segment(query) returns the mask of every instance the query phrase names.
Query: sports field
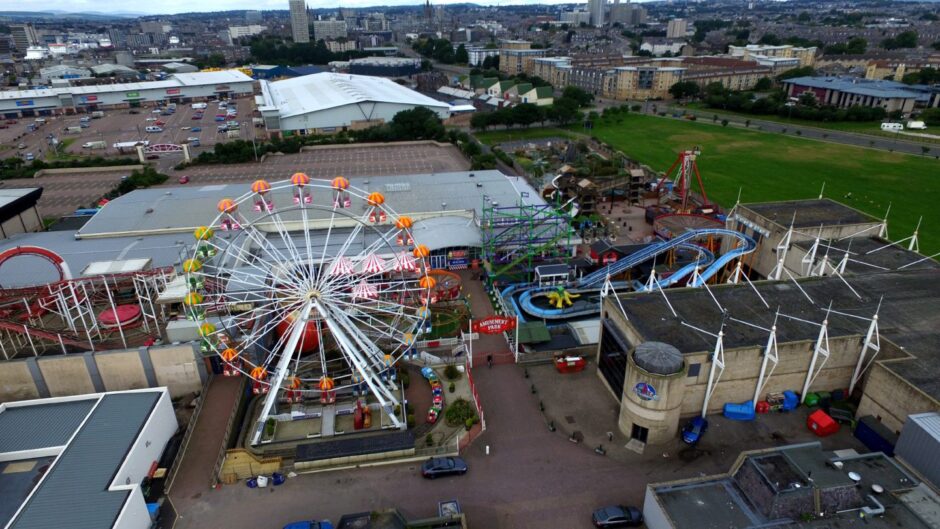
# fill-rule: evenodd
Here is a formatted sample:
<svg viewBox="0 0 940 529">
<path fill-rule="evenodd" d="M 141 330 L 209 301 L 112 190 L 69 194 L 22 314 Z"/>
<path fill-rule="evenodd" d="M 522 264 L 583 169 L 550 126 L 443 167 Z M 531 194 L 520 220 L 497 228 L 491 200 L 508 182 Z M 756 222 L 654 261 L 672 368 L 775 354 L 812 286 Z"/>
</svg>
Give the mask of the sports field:
<svg viewBox="0 0 940 529">
<path fill-rule="evenodd" d="M 892 203 L 889 219 L 889 236 L 897 241 L 912 234 L 919 217 L 923 215 L 920 242 L 921 251 L 929 256 L 940 251 L 940 204 L 933 204 L 940 196 L 940 163 L 936 159 L 886 152 L 698 122 L 680 121 L 628 113 L 618 124 L 597 122 L 593 135 L 636 160 L 662 171 L 668 169 L 680 151 L 698 146 L 702 152 L 698 164 L 710 199 L 726 207 L 733 206 L 740 188 L 742 202 L 755 202 L 815 198 L 825 181 L 825 195 L 880 218 Z M 513 139 L 565 135 L 559 129 L 533 129 L 528 131 L 495 132 L 478 135 L 482 141 L 490 143 Z"/>
</svg>

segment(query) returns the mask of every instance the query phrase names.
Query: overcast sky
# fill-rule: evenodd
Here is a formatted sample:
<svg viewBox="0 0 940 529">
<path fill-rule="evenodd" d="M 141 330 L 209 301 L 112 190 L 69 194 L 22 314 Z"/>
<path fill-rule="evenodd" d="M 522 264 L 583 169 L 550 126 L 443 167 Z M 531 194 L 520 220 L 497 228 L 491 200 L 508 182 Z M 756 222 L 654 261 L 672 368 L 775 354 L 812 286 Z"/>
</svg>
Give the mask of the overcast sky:
<svg viewBox="0 0 940 529">
<path fill-rule="evenodd" d="M 158 2 L 138 2 L 121 0 L 0 0 L 0 11 L 57 11 L 80 12 L 86 11 L 107 12 L 123 12 L 161 14 L 168 14 L 197 11 L 203 12 L 210 11 L 248 9 L 266 10 L 275 9 L 287 9 L 288 0 L 202 0 L 195 2 L 191 0 L 162 0 Z M 337 8 L 341 4 L 345 7 L 354 7 L 373 6 L 378 4 L 387 5 L 414 5 L 420 3 L 415 0 L 308 0 L 308 5 L 313 8 Z M 563 0 L 481 0 L 476 3 L 493 5 L 571 3 Z M 436 5 L 454 3 L 460 3 L 466 0 L 432 0 L 432 4 Z"/>
</svg>

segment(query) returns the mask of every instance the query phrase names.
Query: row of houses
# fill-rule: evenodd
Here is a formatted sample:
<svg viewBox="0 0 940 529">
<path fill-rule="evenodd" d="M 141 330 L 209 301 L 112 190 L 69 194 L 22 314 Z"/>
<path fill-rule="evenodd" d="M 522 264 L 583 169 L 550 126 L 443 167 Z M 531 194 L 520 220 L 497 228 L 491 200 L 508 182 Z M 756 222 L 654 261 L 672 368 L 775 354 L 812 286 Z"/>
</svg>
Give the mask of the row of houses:
<svg viewBox="0 0 940 529">
<path fill-rule="evenodd" d="M 547 106 L 554 103 L 553 86 L 534 86 L 530 83 L 524 82 L 520 83 L 510 80 L 501 80 L 495 77 L 485 77 L 481 75 L 471 75 L 461 79 L 459 89 L 445 87 L 449 92 L 442 90 L 442 92 L 463 99 L 474 100 L 495 108 L 501 108 L 523 103 L 529 103 L 541 106 Z"/>
</svg>

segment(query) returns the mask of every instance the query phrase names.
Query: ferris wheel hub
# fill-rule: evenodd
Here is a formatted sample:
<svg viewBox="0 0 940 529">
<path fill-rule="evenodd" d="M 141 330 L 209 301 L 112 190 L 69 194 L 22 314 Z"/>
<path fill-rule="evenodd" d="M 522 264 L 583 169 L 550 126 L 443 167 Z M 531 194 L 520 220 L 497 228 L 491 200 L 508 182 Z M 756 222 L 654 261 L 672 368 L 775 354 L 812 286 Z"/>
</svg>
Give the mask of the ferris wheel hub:
<svg viewBox="0 0 940 529">
<path fill-rule="evenodd" d="M 312 289 L 306 293 L 305 298 L 308 300 L 321 299 L 322 297 L 322 293 L 317 289 Z"/>
</svg>

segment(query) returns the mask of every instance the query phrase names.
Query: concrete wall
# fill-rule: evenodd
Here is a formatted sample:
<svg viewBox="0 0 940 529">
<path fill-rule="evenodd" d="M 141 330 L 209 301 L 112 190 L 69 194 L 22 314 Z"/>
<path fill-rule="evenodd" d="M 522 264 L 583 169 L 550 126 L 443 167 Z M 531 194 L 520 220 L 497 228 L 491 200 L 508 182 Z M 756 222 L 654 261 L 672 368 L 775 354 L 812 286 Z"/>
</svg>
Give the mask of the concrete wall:
<svg viewBox="0 0 940 529">
<path fill-rule="evenodd" d="M 49 396 L 56 397 L 92 393 L 96 392 L 91 376 L 87 368 L 83 355 L 63 356 L 38 359 L 38 364 L 43 377 L 49 390 Z"/>
<path fill-rule="evenodd" d="M 891 365 L 904 359 L 888 360 L 881 360 L 873 364 L 868 373 L 863 395 L 859 404 L 857 416 L 871 415 L 876 417 L 889 429 L 896 432 L 900 432 L 906 420 L 908 415 L 927 412 L 940 412 L 940 403 L 910 384 L 891 370 Z M 882 340 L 883 348 L 886 341 Z"/>
<path fill-rule="evenodd" d="M 0 225 L 0 238 L 7 238 L 15 234 L 22 233 L 39 231 L 43 228 L 42 219 L 39 214 L 37 209 L 33 207 L 14 216 L 8 219 Z"/>
<path fill-rule="evenodd" d="M 0 364 L 0 401 L 14 401 L 34 399 L 42 397 L 34 381 L 28 365 L 26 361 L 15 361 Z"/>
<path fill-rule="evenodd" d="M 648 529 L 672 529 L 674 526 L 659 501 L 651 486 L 647 486 L 642 510 L 645 524 Z"/>
<path fill-rule="evenodd" d="M 195 343 L 186 343 L 178 345 L 173 345 L 160 348 L 149 348 L 149 354 L 158 386 L 165 386 L 169 389 L 171 396 L 175 396 L 198 391 L 202 388 L 204 379 L 200 373 L 200 368 L 204 365 L 201 360 Z"/>
<path fill-rule="evenodd" d="M 47 397 L 77 395 L 105 391 L 114 391 L 166 386 L 172 398 L 200 390 L 208 376 L 201 356 L 192 343 L 185 344 L 71 355 L 61 355 L 13 360 L 0 363 L 0 403 Z"/>
<path fill-rule="evenodd" d="M 366 120 L 391 122 L 394 115 L 401 111 L 412 109 L 424 105 L 408 104 L 364 102 L 363 103 L 344 105 L 339 107 L 322 110 L 289 117 L 285 117 L 280 120 L 280 130 L 287 131 L 310 129 L 326 129 L 332 127 L 349 127 L 356 121 Z M 437 113 L 441 119 L 449 118 L 449 107 L 443 103 L 441 107 L 427 107 Z"/>
<path fill-rule="evenodd" d="M 132 350 L 108 352 L 94 355 L 95 362 L 103 383 L 105 390 L 110 391 L 145 388 L 149 387 L 145 371 L 141 363 L 139 352 L 136 348 Z"/>
<path fill-rule="evenodd" d="M 163 392 L 143 428 L 136 443 L 132 446 L 123 463 L 116 473 L 110 486 L 112 490 L 124 487 L 129 483 L 136 488 L 148 474 L 153 463 L 159 461 L 161 455 L 168 442 L 178 429 L 178 425 L 171 401 L 168 393 Z"/>
</svg>

